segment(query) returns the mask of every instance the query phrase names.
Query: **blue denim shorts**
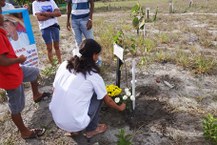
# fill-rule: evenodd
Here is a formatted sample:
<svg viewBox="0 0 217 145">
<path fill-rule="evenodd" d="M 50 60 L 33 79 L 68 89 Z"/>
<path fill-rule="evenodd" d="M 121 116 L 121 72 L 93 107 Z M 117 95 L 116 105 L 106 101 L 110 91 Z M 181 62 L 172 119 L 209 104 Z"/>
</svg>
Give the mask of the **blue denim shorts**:
<svg viewBox="0 0 217 145">
<path fill-rule="evenodd" d="M 46 44 L 49 44 L 53 42 L 51 41 L 55 42 L 59 42 L 59 28 L 57 24 L 55 24 L 53 25 L 41 30 L 42 34 L 42 36 Z"/>
<path fill-rule="evenodd" d="M 7 92 L 8 99 L 8 103 L 11 113 L 12 114 L 16 114 L 21 113 L 24 108 L 25 104 L 25 101 L 24 88 L 22 83 L 21 85 L 14 89 L 10 90 L 6 90 Z M 23 82 L 31 82 L 36 80 L 39 75 L 39 71 L 38 68 L 34 67 L 32 67 L 20 66 L 22 67 L 23 75 Z"/>
</svg>

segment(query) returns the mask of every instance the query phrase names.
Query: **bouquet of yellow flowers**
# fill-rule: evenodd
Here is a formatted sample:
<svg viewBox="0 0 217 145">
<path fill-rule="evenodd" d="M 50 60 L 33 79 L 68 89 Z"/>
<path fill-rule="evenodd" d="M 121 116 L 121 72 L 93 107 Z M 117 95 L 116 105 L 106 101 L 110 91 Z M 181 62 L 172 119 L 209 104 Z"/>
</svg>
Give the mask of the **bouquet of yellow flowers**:
<svg viewBox="0 0 217 145">
<path fill-rule="evenodd" d="M 122 95 L 122 89 L 115 85 L 111 84 L 112 85 L 107 85 L 106 88 L 107 92 L 110 97 L 112 97 L 112 99 L 116 102 L 114 103 L 120 104 L 124 102 L 124 103 L 128 102 L 131 98 L 131 93 L 129 89 L 127 88 L 125 89 L 125 93 L 126 94 Z"/>
<path fill-rule="evenodd" d="M 108 94 L 110 97 L 114 97 L 120 95 L 122 91 L 122 89 L 115 85 L 111 84 L 112 85 L 108 85 L 106 86 L 106 90 Z"/>
</svg>

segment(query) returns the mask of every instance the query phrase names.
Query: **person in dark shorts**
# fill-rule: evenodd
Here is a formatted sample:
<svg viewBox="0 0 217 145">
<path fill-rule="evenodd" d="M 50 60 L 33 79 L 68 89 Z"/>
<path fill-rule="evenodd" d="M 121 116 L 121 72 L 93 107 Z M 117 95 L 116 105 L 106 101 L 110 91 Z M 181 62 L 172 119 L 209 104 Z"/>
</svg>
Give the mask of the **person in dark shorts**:
<svg viewBox="0 0 217 145">
<path fill-rule="evenodd" d="M 58 60 L 59 65 L 62 62 L 61 57 L 61 53 L 59 47 L 59 32 L 60 28 L 58 24 L 57 17 L 61 17 L 61 13 L 55 2 L 52 0 L 35 0 L 32 4 L 33 15 L 36 16 L 36 17 L 38 21 L 40 30 L 41 30 L 42 36 L 47 46 L 48 58 L 51 63 L 53 63 L 53 59 L 52 46 L 53 44 L 54 45 L 55 52 Z M 52 41 L 53 43 L 52 45 Z"/>
</svg>

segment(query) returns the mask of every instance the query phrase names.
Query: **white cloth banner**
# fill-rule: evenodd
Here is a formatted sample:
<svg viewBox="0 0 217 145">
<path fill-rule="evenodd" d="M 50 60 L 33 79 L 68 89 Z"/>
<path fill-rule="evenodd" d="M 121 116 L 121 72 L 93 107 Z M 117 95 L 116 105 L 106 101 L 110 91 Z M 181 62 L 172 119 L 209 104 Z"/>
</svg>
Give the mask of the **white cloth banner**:
<svg viewBox="0 0 217 145">
<path fill-rule="evenodd" d="M 18 56 L 23 55 L 27 57 L 27 60 L 21 65 L 29 66 L 33 66 L 38 67 L 39 60 L 38 58 L 38 54 L 36 46 L 36 44 L 31 44 L 33 45 L 28 45 L 26 46 L 15 50 L 16 55 Z"/>
</svg>

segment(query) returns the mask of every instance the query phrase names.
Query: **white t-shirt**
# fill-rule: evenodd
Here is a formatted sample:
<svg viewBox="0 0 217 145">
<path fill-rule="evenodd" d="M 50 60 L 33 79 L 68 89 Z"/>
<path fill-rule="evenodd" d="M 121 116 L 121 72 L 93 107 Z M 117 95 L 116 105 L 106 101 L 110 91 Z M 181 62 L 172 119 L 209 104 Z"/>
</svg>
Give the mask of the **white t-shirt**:
<svg viewBox="0 0 217 145">
<path fill-rule="evenodd" d="M 18 34 L 18 40 L 16 40 L 16 41 L 11 38 L 12 37 L 9 38 L 10 42 L 15 50 L 19 49 L 28 45 L 30 45 L 30 42 L 27 34 L 23 32 L 17 32 Z"/>
<path fill-rule="evenodd" d="M 35 1 L 32 3 L 33 15 L 35 16 L 36 13 L 45 12 L 52 12 L 56 9 L 59 9 L 56 4 L 53 0 L 49 0 L 51 1 Z M 57 19 L 56 17 L 43 21 L 38 21 L 39 25 L 39 28 L 42 29 L 46 28 L 56 23 L 58 23 Z"/>
<path fill-rule="evenodd" d="M 15 8 L 12 4 L 8 3 L 7 2 L 3 8 L 2 6 L 2 11 L 5 11 L 10 10 Z"/>
<path fill-rule="evenodd" d="M 105 86 L 105 84 L 102 78 L 99 74 L 92 72 L 91 75 L 87 74 L 85 79 L 84 75 L 80 73 L 74 74 L 75 73 L 70 73 L 66 68 L 68 62 L 64 61 L 60 66 L 57 71 L 54 81 L 53 85 L 54 89 L 53 95 L 49 108 L 52 114 L 54 120 L 57 126 L 62 129 L 69 132 L 75 132 L 80 131 L 86 128 L 90 122 L 90 117 L 88 116 L 88 112 L 91 99 L 94 92 L 96 93 L 97 97 L 98 101 L 99 100 L 103 99 L 106 94 L 107 94 Z"/>
</svg>

